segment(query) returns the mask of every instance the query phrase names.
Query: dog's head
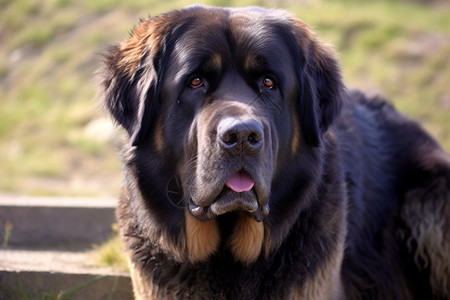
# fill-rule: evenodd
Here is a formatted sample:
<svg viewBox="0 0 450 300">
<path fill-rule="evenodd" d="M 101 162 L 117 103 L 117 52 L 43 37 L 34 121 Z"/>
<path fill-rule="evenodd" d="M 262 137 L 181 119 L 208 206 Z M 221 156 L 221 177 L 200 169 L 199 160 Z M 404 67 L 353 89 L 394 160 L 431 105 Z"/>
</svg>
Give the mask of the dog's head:
<svg viewBox="0 0 450 300">
<path fill-rule="evenodd" d="M 147 188 L 143 182 L 176 180 L 175 190 L 183 204 L 193 217 L 207 222 L 229 212 L 245 213 L 262 222 L 272 208 L 282 204 L 269 202 L 270 197 L 281 181 L 295 181 L 283 172 L 303 153 L 312 153 L 320 147 L 324 133 L 340 110 L 343 91 L 338 64 L 332 51 L 317 39 L 304 23 L 285 12 L 256 8 L 230 9 L 193 6 L 141 21 L 126 41 L 111 48 L 105 59 L 105 65 L 100 71 L 100 94 L 106 108 L 129 135 L 129 147 L 135 148 L 141 167 L 159 169 L 151 172 L 161 178 L 141 178 L 142 189 Z M 151 160 L 155 166 L 149 166 Z"/>
</svg>

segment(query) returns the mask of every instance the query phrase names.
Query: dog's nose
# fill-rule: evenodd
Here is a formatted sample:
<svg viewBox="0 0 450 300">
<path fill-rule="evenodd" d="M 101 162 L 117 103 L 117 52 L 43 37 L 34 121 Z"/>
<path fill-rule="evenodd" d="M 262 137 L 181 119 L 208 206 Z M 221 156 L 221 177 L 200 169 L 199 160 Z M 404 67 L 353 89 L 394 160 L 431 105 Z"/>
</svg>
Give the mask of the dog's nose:
<svg viewBox="0 0 450 300">
<path fill-rule="evenodd" d="M 222 148 L 235 154 L 254 154 L 258 152 L 262 146 L 263 142 L 263 126 L 259 121 L 252 119 L 246 119 L 230 117 L 224 119 L 219 122 L 217 130 L 218 142 Z"/>
</svg>

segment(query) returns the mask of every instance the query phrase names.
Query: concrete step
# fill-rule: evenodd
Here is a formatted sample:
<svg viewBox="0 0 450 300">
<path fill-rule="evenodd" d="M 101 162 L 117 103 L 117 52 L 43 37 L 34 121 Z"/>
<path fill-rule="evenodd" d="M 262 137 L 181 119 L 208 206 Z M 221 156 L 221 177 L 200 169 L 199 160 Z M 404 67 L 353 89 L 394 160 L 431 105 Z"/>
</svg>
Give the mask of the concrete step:
<svg viewBox="0 0 450 300">
<path fill-rule="evenodd" d="M 32 251 L 4 248 L 0 250 L 0 299 L 72 299 L 76 300 L 95 299 L 133 299 L 131 282 L 127 272 L 108 268 L 94 267 L 91 261 L 92 253 L 88 252 L 42 251 Z"/>
<path fill-rule="evenodd" d="M 93 258 L 92 245 L 104 242 L 113 234 L 112 225 L 115 221 L 114 212 L 116 201 L 108 199 L 70 198 L 45 198 L 15 197 L 0 195 L 0 246 L 0 270 L 0 300 L 9 299 L 76 299 L 133 299 L 131 282 L 127 271 L 95 267 L 92 262 Z"/>
<path fill-rule="evenodd" d="M 0 243 L 6 243 L 11 246 L 18 247 L 56 248 L 79 249 L 89 248 L 94 244 L 102 243 L 112 235 L 112 225 L 115 221 L 114 212 L 116 201 L 111 199 L 69 198 L 42 198 L 20 197 L 0 196 L 0 239 Z"/>
</svg>

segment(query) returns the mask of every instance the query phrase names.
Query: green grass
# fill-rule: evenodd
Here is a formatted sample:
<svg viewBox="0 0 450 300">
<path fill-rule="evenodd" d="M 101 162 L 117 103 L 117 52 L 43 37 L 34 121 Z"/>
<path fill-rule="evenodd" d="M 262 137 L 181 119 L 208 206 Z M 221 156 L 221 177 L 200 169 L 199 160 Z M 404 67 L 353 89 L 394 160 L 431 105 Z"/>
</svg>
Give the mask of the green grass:
<svg viewBox="0 0 450 300">
<path fill-rule="evenodd" d="M 13 224 L 9 221 L 7 219 L 4 225 L 3 236 L 3 241 L 2 246 L 4 247 L 8 247 L 9 239 L 10 239 L 13 228 Z"/>
<path fill-rule="evenodd" d="M 0 105 L 0 191 L 44 195 L 105 195 L 114 196 L 119 193 L 121 172 L 117 157 L 117 147 L 119 139 L 104 139 L 86 134 L 86 127 L 93 121 L 106 116 L 94 100 L 96 89 L 93 74 L 100 64 L 100 54 L 107 44 L 123 40 L 138 19 L 190 4 L 188 0 L 171 0 L 167 1 L 145 0 L 126 1 L 110 0 L 92 1 L 56 0 L 34 1 L 20 0 L 14 1 L 0 0 Z M 334 45 L 341 58 L 344 77 L 348 86 L 383 94 L 388 98 L 404 113 L 420 120 L 429 131 L 450 151 L 450 33 L 449 4 L 442 1 L 440 6 L 428 6 L 417 1 L 309 0 L 302 5 L 288 0 L 284 7 L 303 19 L 314 28 L 322 39 Z M 255 5 L 278 6 L 277 1 L 247 0 L 243 2 L 231 0 L 207 0 L 198 2 L 215 5 Z"/>
<path fill-rule="evenodd" d="M 128 265 L 125 256 L 123 248 L 121 244 L 119 236 L 115 235 L 109 240 L 103 244 L 96 247 L 95 248 L 94 260 L 94 264 L 101 267 L 112 267 L 118 269 L 124 270 L 128 270 Z"/>
</svg>

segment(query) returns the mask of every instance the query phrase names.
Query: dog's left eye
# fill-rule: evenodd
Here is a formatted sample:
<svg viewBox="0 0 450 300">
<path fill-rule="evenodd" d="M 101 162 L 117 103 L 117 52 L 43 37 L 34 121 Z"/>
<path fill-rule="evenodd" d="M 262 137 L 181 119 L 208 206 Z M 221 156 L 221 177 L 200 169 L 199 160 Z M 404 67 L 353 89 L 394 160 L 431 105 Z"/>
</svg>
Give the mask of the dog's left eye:
<svg viewBox="0 0 450 300">
<path fill-rule="evenodd" d="M 276 84 L 274 79 L 270 76 L 264 76 L 262 82 L 262 83 L 266 88 L 271 89 L 275 88 Z"/>
<path fill-rule="evenodd" d="M 203 86 L 204 84 L 202 79 L 198 76 L 194 77 L 190 82 L 190 87 L 193 88 L 198 88 Z"/>
</svg>

